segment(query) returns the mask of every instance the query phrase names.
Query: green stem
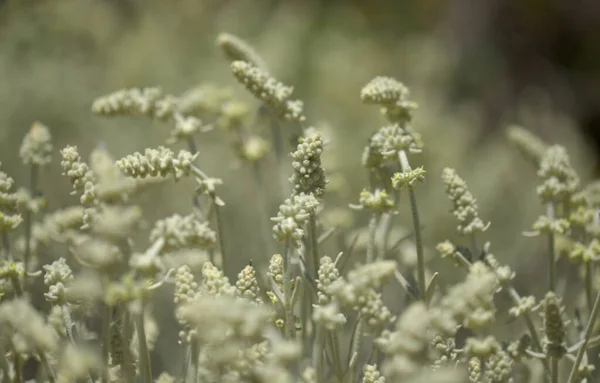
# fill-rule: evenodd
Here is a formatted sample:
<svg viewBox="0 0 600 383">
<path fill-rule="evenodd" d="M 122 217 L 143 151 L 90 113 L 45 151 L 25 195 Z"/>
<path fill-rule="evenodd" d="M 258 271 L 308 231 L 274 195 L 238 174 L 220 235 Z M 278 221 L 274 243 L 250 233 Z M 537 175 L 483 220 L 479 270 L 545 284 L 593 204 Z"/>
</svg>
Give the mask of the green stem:
<svg viewBox="0 0 600 383">
<path fill-rule="evenodd" d="M 13 351 L 13 364 L 14 374 L 13 383 L 22 383 L 22 375 L 23 361 L 19 353 L 14 350 Z"/>
<path fill-rule="evenodd" d="M 415 236 L 415 240 L 417 255 L 417 273 L 420 299 L 425 299 L 426 295 L 425 263 L 422 239 L 421 234 L 421 227 L 416 197 L 413 187 L 409 185 L 408 188 L 410 201 L 410 205 L 412 216 Z M 401 150 L 398 154 L 402 172 L 407 173 L 413 170 L 412 169 L 409 163 L 407 155 L 405 151 Z"/>
<path fill-rule="evenodd" d="M 289 339 L 294 339 L 295 323 L 291 298 L 292 297 L 291 284 L 292 280 L 291 275 L 291 239 L 286 239 L 283 261 L 283 285 L 285 318 L 285 336 Z"/>
<path fill-rule="evenodd" d="M 377 213 L 373 213 L 371 219 L 370 219 L 368 228 L 369 232 L 369 236 L 367 245 L 367 249 L 366 260 L 368 264 L 373 262 L 377 256 L 376 251 L 376 234 L 378 217 Z"/>
<path fill-rule="evenodd" d="M 133 382 L 135 378 L 135 368 L 132 354 L 131 353 L 130 346 L 133 333 L 133 329 L 131 317 L 129 310 L 125 309 L 123 313 L 122 321 L 123 325 L 123 335 L 122 333 L 123 343 L 122 345 L 123 349 L 123 368 L 125 377 L 127 382 Z"/>
<path fill-rule="evenodd" d="M 55 375 L 53 370 L 46 356 L 43 351 L 38 351 L 38 355 L 40 359 L 42 366 L 43 366 L 47 376 L 47 381 L 50 383 L 55 383 Z"/>
<path fill-rule="evenodd" d="M 550 291 L 555 292 L 556 288 L 556 273 L 555 250 L 555 238 L 554 233 L 550 231 L 548 235 L 548 253 L 549 275 L 549 287 Z M 555 218 L 555 210 L 553 202 L 547 202 L 547 209 L 546 213 L 548 218 L 552 220 Z"/>
<path fill-rule="evenodd" d="M 331 346 L 334 365 L 336 370 L 336 374 L 339 380 L 341 381 L 343 375 L 343 371 L 342 366 L 340 355 L 337 334 L 333 331 L 329 331 L 329 338 Z"/>
<path fill-rule="evenodd" d="M 73 334 L 73 321 L 68 307 L 66 303 L 61 306 L 61 311 L 64 324 L 67 336 L 71 344 L 75 346 L 76 345 L 75 338 Z"/>
<path fill-rule="evenodd" d="M 276 157 L 276 161 L 277 171 L 279 179 L 280 185 L 280 191 L 282 197 L 288 194 L 287 191 L 289 184 L 288 178 L 285 170 L 283 166 L 283 162 L 285 149 L 281 126 L 274 116 L 268 111 L 268 116 L 270 120 L 270 124 L 273 142 L 273 145 Z M 262 106 L 266 109 L 268 107 Z"/>
<path fill-rule="evenodd" d="M 569 376 L 568 383 L 574 383 L 577 374 L 584 355 L 587 349 L 587 346 L 594 328 L 600 307 L 600 291 L 596 297 L 593 307 L 588 320 L 584 334 L 583 343 L 577 352 L 576 357 Z"/>
<path fill-rule="evenodd" d="M 33 222 L 33 214 L 30 209 L 27 208 L 25 214 L 24 222 L 25 226 L 25 249 L 23 261 L 24 261 L 25 270 L 28 270 L 28 267 L 31 254 L 31 238 Z M 32 198 L 35 198 L 37 194 L 37 189 L 38 169 L 37 165 L 32 165 L 30 169 L 30 193 Z"/>
<path fill-rule="evenodd" d="M 104 305 L 104 316 L 102 324 L 102 359 L 108 367 L 110 345 L 111 329 L 112 317 L 112 313 L 113 309 L 108 305 Z M 101 377 L 101 383 L 109 383 L 108 369 L 103 367 Z"/>
<path fill-rule="evenodd" d="M 227 273 L 228 263 L 227 265 L 228 259 L 226 253 L 224 237 L 220 207 L 216 202 L 216 195 L 210 195 L 213 199 L 215 216 L 220 251 L 221 253 L 222 267 L 224 275 L 228 275 Z"/>
<path fill-rule="evenodd" d="M 325 329 L 320 326 L 317 326 L 316 331 L 316 339 L 313 343 L 312 358 L 312 365 L 315 367 L 316 381 L 320 382 L 323 376 L 323 350 L 325 346 L 325 338 L 326 334 Z"/>
<path fill-rule="evenodd" d="M 254 174 L 253 179 L 255 183 L 256 193 L 256 199 L 259 205 L 258 207 L 261 219 L 261 223 L 260 227 L 262 232 L 262 235 L 265 246 L 265 250 L 268 254 L 272 254 L 274 250 L 273 245 L 272 236 L 269 224 L 270 220 L 267 204 L 265 193 L 263 191 L 263 185 L 260 168 L 258 162 L 253 162 L 252 166 Z"/>
<path fill-rule="evenodd" d="M 559 359 L 554 357 L 550 357 L 551 367 L 551 383 L 558 383 L 559 379 Z"/>
<path fill-rule="evenodd" d="M 387 255 L 388 249 L 389 239 L 391 232 L 392 225 L 393 215 L 389 213 L 386 213 L 381 216 L 380 225 L 381 226 L 380 231 L 380 235 L 379 248 L 377 258 L 378 260 L 382 260 L 387 259 Z"/>
<path fill-rule="evenodd" d="M 363 320 L 361 316 L 358 320 L 352 342 L 352 346 L 349 353 L 348 363 L 349 373 L 348 371 L 349 377 L 348 382 L 354 382 L 355 372 L 355 366 L 350 366 L 350 362 L 354 355 L 359 353 L 362 346 L 362 342 L 363 330 L 362 332 L 363 324 Z"/>
<path fill-rule="evenodd" d="M 193 383 L 195 383 L 199 382 L 200 372 L 200 346 L 198 341 L 195 336 L 194 336 L 191 341 L 192 341 L 191 346 L 191 355 L 193 370 Z"/>
<path fill-rule="evenodd" d="M 588 312 L 591 312 L 593 305 L 593 282 L 594 266 L 591 260 L 585 263 L 585 283 L 586 299 L 588 310 Z"/>
<path fill-rule="evenodd" d="M 139 304 L 134 313 L 135 322 L 138 339 L 139 354 L 140 370 L 144 383 L 152 383 L 152 376 L 150 358 L 145 331 L 144 310 L 144 302 L 140 301 Z"/>
<path fill-rule="evenodd" d="M 9 237 L 7 232 L 3 230 L 1 233 L 2 239 L 2 244 L 6 259 L 10 261 L 14 260 L 11 252 L 10 245 Z"/>
</svg>

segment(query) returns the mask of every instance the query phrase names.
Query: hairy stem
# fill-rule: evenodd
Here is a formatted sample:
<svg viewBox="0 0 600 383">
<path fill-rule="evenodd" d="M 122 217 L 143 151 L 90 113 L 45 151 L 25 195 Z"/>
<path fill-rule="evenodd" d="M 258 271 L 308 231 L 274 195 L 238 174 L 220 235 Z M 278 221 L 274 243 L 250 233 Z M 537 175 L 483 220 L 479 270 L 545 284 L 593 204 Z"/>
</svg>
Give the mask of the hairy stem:
<svg viewBox="0 0 600 383">
<path fill-rule="evenodd" d="M 49 362 L 47 357 L 44 352 L 40 351 L 38 351 L 38 355 L 40 359 L 41 363 L 43 367 L 46 372 L 46 377 L 48 382 L 51 383 L 55 383 L 55 376 L 54 371 L 50 363 Z"/>
<path fill-rule="evenodd" d="M 555 238 L 554 233 L 550 232 L 548 235 L 548 254 L 549 276 L 549 290 L 555 293 L 556 287 L 556 265 L 555 258 L 556 260 L 555 249 Z M 555 210 L 553 202 L 548 202 L 546 208 L 547 208 L 546 213 L 547 217 L 552 220 L 555 218 Z"/>
<path fill-rule="evenodd" d="M 224 234 L 220 209 L 220 206 L 216 202 L 216 195 L 211 195 L 213 199 L 216 224 L 217 228 L 217 233 L 221 255 L 223 273 L 227 276 L 228 263 L 228 259 L 226 255 L 226 251 L 224 238 Z"/>
<path fill-rule="evenodd" d="M 110 344 L 112 313 L 113 309 L 109 306 L 105 305 L 103 309 L 104 314 L 102 315 L 104 316 L 102 324 L 102 360 L 108 365 L 109 358 Z M 108 370 L 105 368 L 103 368 L 101 376 L 101 383 L 108 383 L 109 381 Z"/>
<path fill-rule="evenodd" d="M 152 376 L 150 358 L 147 342 L 145 330 L 144 311 L 144 302 L 138 302 L 139 307 L 136 307 L 134 314 L 133 312 L 135 323 L 138 340 L 139 353 L 140 371 L 141 375 L 145 383 L 152 382 Z"/>
<path fill-rule="evenodd" d="M 23 260 L 24 262 L 25 270 L 28 270 L 29 261 L 31 254 L 31 238 L 33 222 L 33 214 L 30 209 L 26 209 L 25 214 L 24 220 L 25 230 L 25 248 Z M 37 165 L 32 165 L 30 169 L 30 193 L 32 198 L 35 198 L 37 194 L 37 189 L 38 169 Z"/>
<path fill-rule="evenodd" d="M 559 359 L 554 357 L 550 357 L 551 367 L 551 383 L 558 383 L 559 379 Z"/>
<path fill-rule="evenodd" d="M 291 240 L 287 239 L 285 244 L 285 248 L 283 260 L 283 284 L 285 320 L 285 336 L 289 339 L 294 339 L 295 323 L 291 299 L 292 295 L 291 288 L 291 283 L 292 279 L 291 274 Z"/>
<path fill-rule="evenodd" d="M 367 250 L 366 259 L 367 263 L 371 263 L 375 260 L 376 256 L 376 236 L 378 216 L 376 213 L 373 213 L 371 218 L 369 222 L 368 230 L 369 236 L 367 246 Z"/>
<path fill-rule="evenodd" d="M 123 320 L 123 335 L 122 333 L 123 341 L 123 367 L 125 379 L 129 382 L 133 382 L 135 377 L 135 368 L 132 354 L 129 345 L 130 345 L 133 333 L 133 329 L 131 317 L 129 310 L 125 309 L 123 313 L 122 322 Z"/>
<path fill-rule="evenodd" d="M 253 179 L 255 183 L 256 195 L 260 217 L 261 226 L 260 227 L 262 234 L 262 238 L 264 242 L 264 249 L 268 254 L 272 254 L 274 250 L 272 244 L 273 244 L 272 240 L 271 229 L 269 225 L 270 219 L 265 193 L 263 193 L 263 185 L 260 168 L 258 163 L 254 162 L 252 165 L 253 169 Z"/>
<path fill-rule="evenodd" d="M 326 334 L 325 329 L 320 326 L 317 326 L 316 331 L 316 339 L 313 343 L 312 358 L 312 364 L 315 368 L 316 377 L 316 381 L 320 382 L 323 376 L 323 350 L 325 346 Z"/>
<path fill-rule="evenodd" d="M 425 264 L 423 246 L 421 234 L 421 227 L 416 197 L 413 187 L 409 185 L 408 187 L 411 211 L 412 215 L 415 236 L 415 240 L 417 255 L 417 277 L 419 289 L 419 295 L 420 299 L 425 299 L 426 293 Z M 399 151 L 399 159 L 402 171 L 405 173 L 409 172 L 413 169 L 410 166 L 407 155 L 405 151 Z"/>
<path fill-rule="evenodd" d="M 593 284 L 594 266 L 591 260 L 585 263 L 585 284 L 586 300 L 587 304 L 588 312 L 591 312 L 594 303 L 593 299 Z"/>
</svg>

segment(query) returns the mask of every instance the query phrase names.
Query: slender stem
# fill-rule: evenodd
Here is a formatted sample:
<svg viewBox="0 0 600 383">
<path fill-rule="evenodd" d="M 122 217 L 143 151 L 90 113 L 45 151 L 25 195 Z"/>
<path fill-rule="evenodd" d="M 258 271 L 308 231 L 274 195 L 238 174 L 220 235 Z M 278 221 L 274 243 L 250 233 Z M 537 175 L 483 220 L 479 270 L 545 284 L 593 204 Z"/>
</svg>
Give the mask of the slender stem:
<svg viewBox="0 0 600 383">
<path fill-rule="evenodd" d="M 6 352 L 4 346 L 0 344 L 0 370 L 2 370 L 3 375 L 2 373 L 3 380 L 2 378 L 2 383 L 6 383 L 10 382 L 10 369 L 8 361 L 6 356 Z"/>
<path fill-rule="evenodd" d="M 104 305 L 104 316 L 102 326 L 102 360 L 108 365 L 110 346 L 110 342 L 112 319 L 112 313 L 113 309 L 108 305 Z M 101 383 L 108 383 L 109 380 L 107 368 L 103 368 L 101 375 Z"/>
<path fill-rule="evenodd" d="M 309 239 L 312 268 L 311 272 L 312 278 L 317 278 L 319 269 L 320 259 L 318 247 L 318 240 L 317 229 L 316 216 L 314 213 L 309 216 Z M 312 321 L 313 304 L 316 300 L 316 295 L 305 290 L 303 295 L 307 297 L 308 319 L 303 324 L 303 328 L 307 329 L 310 321 L 312 331 L 310 339 L 314 343 L 315 331 L 315 325 Z"/>
<path fill-rule="evenodd" d="M 67 336 L 69 340 L 72 345 L 76 345 L 75 338 L 73 332 L 73 321 L 68 307 L 65 303 L 61 307 L 61 311 L 64 324 L 66 331 Z"/>
<path fill-rule="evenodd" d="M 588 307 L 588 312 L 591 312 L 593 305 L 593 282 L 594 266 L 591 260 L 585 263 L 585 287 L 587 307 Z"/>
<path fill-rule="evenodd" d="M 2 244 L 6 259 L 10 260 L 8 261 L 13 261 L 13 257 L 11 252 L 10 243 L 10 242 L 7 231 L 3 231 L 1 232 L 2 240 Z"/>
<path fill-rule="evenodd" d="M 50 364 L 46 356 L 43 351 L 38 351 L 38 355 L 40 359 L 42 366 L 43 366 L 47 376 L 46 377 L 48 382 L 51 383 L 55 383 L 55 375 L 51 365 Z"/>
<path fill-rule="evenodd" d="M 333 331 L 329 331 L 329 338 L 331 346 L 334 365 L 336 370 L 336 374 L 340 380 L 343 374 L 343 372 L 339 349 L 337 334 Z"/>
<path fill-rule="evenodd" d="M 426 287 L 425 264 L 423 246 L 421 234 L 421 228 L 419 216 L 417 207 L 416 196 L 412 187 L 409 187 L 409 194 L 412 214 L 413 218 L 413 222 L 415 233 L 415 240 L 417 252 L 417 260 L 418 282 L 420 293 L 421 300 L 425 297 Z"/>
<path fill-rule="evenodd" d="M 559 359 L 555 357 L 551 357 L 550 359 L 551 365 L 551 383 L 558 383 L 559 379 Z"/>
<path fill-rule="evenodd" d="M 320 382 L 323 376 L 323 350 L 325 346 L 326 334 L 325 329 L 320 326 L 317 326 L 316 331 L 316 341 L 313 342 L 312 359 L 312 364 L 315 368 L 316 377 L 316 381 Z"/>
<path fill-rule="evenodd" d="M 412 217 L 415 235 L 415 240 L 417 255 L 417 273 L 420 299 L 425 299 L 426 294 L 425 265 L 423 246 L 421 234 L 421 227 L 416 197 L 413 187 L 409 185 L 408 187 Z M 410 172 L 412 169 L 410 166 L 406 152 L 402 150 L 398 154 L 401 167 L 404 173 Z"/>
<path fill-rule="evenodd" d="M 289 339 L 294 339 L 295 323 L 291 298 L 292 294 L 291 289 L 291 280 L 292 282 L 291 273 L 291 240 L 287 239 L 285 245 L 285 250 L 283 260 L 283 284 L 285 320 L 285 336 Z"/>
<path fill-rule="evenodd" d="M 553 231 L 548 234 L 548 253 L 549 275 L 549 287 L 550 291 L 555 292 L 556 288 L 556 273 L 555 250 L 555 237 Z M 555 218 L 555 210 L 553 202 L 548 202 L 546 207 L 547 209 L 546 213 L 548 218 L 552 220 Z"/>
<path fill-rule="evenodd" d="M 198 196 L 195 193 L 192 197 L 192 201 L 193 205 L 194 206 L 197 213 L 199 214 L 200 218 L 205 219 L 204 215 L 201 208 Z M 189 151 L 193 154 L 197 153 L 197 146 L 194 139 L 192 137 L 188 137 L 186 141 L 188 145 Z"/>
<path fill-rule="evenodd" d="M 200 372 L 200 346 L 197 338 L 194 336 L 191 341 L 192 341 L 191 346 L 191 355 L 193 370 L 193 383 L 199 382 Z"/>
<path fill-rule="evenodd" d="M 359 353 L 362 346 L 363 326 L 363 320 L 361 316 L 358 320 L 352 342 L 352 346 L 349 353 L 348 364 L 349 362 L 349 382 L 353 382 L 355 374 L 355 366 L 350 366 L 351 359 L 354 355 Z"/>
<path fill-rule="evenodd" d="M 367 263 L 371 263 L 375 260 L 377 256 L 376 251 L 377 251 L 375 241 L 376 243 L 376 234 L 378 217 L 377 213 L 373 213 L 371 219 L 370 219 L 368 228 L 369 232 L 369 237 L 367 245 L 367 250 L 366 259 Z"/>
<path fill-rule="evenodd" d="M 596 297 L 593 307 L 588 320 L 584 334 L 583 343 L 577 352 L 575 361 L 570 372 L 568 382 L 573 383 L 575 382 L 575 378 L 577 374 L 584 355 L 587 349 L 587 346 L 594 328 L 600 307 L 600 291 Z"/>
<path fill-rule="evenodd" d="M 320 261 L 318 249 L 318 241 L 317 230 L 316 217 L 314 213 L 309 216 L 309 235 L 311 255 L 312 267 L 311 273 L 315 277 L 317 276 L 319 268 L 319 263 Z"/>
<path fill-rule="evenodd" d="M 133 332 L 133 328 L 132 324 L 131 317 L 129 310 L 125 309 L 123 313 L 122 322 L 123 320 L 123 335 L 122 333 L 123 341 L 123 365 L 124 375 L 127 382 L 133 382 L 135 377 L 135 368 L 132 354 L 129 346 L 131 342 Z"/>
<path fill-rule="evenodd" d="M 139 307 L 136 307 L 134 314 L 136 328 L 138 339 L 140 369 L 143 380 L 144 383 L 152 383 L 152 375 L 151 368 L 149 351 L 146 338 L 144 318 L 144 302 L 138 302 Z"/>
<path fill-rule="evenodd" d="M 24 222 L 25 226 L 25 249 L 23 261 L 24 261 L 25 270 L 28 270 L 29 261 L 31 254 L 31 238 L 33 222 L 33 214 L 30 209 L 26 209 L 25 214 Z M 32 165 L 30 169 L 30 193 L 32 198 L 36 197 L 37 193 L 38 165 Z"/>
<path fill-rule="evenodd" d="M 263 240 L 265 244 L 265 250 L 270 254 L 274 252 L 271 232 L 269 224 L 270 220 L 266 199 L 265 193 L 263 191 L 263 185 L 260 168 L 259 164 L 254 161 L 252 165 L 254 174 L 253 179 L 255 183 L 256 193 L 256 199 L 259 205 L 258 208 L 261 219 L 261 224 L 260 226 L 262 233 Z"/>
<path fill-rule="evenodd" d="M 392 225 L 393 215 L 389 213 L 386 213 L 381 216 L 380 223 L 380 229 L 379 248 L 377 258 L 379 260 L 388 258 L 387 257 L 389 239 L 391 232 Z"/>
<path fill-rule="evenodd" d="M 286 172 L 283 166 L 284 151 L 285 151 L 283 136 L 281 127 L 275 117 L 268 113 L 269 118 L 271 122 L 270 124 L 273 142 L 273 146 L 275 151 L 276 158 L 277 172 L 279 177 L 281 197 L 282 196 L 288 195 L 287 191 L 289 184 Z"/>
<path fill-rule="evenodd" d="M 14 350 L 13 351 L 13 366 L 14 372 L 13 383 L 21 383 L 23 382 L 22 377 L 23 361 L 19 353 Z"/>
<path fill-rule="evenodd" d="M 227 276 L 228 259 L 226 255 L 223 226 L 222 225 L 222 220 L 220 210 L 220 206 L 216 202 L 216 198 L 215 194 L 210 196 L 213 198 L 215 217 L 218 234 L 219 248 L 220 248 L 222 264 L 223 273 Z"/>
</svg>

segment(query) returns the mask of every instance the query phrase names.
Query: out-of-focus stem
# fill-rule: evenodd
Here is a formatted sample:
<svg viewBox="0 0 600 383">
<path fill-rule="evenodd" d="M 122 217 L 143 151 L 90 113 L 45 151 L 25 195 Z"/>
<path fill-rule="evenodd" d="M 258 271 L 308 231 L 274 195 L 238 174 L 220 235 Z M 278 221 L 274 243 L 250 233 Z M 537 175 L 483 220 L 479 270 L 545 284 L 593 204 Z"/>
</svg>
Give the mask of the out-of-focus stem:
<svg viewBox="0 0 600 383">
<path fill-rule="evenodd" d="M 592 261 L 587 261 L 585 264 L 585 283 L 586 299 L 588 311 L 591 312 L 593 305 L 593 281 L 594 267 Z"/>
<path fill-rule="evenodd" d="M 416 197 L 413 187 L 409 185 L 408 188 L 410 201 L 410 205 L 412 216 L 415 235 L 415 240 L 417 255 L 417 275 L 420 299 L 425 299 L 426 295 L 425 264 L 423 246 L 421 234 L 421 227 Z M 405 173 L 412 171 L 408 159 L 406 152 L 402 150 L 403 151 L 399 151 L 399 159 L 402 171 Z"/>
<path fill-rule="evenodd" d="M 292 295 L 291 286 L 291 239 L 286 239 L 283 261 L 283 285 L 285 317 L 285 335 L 287 339 L 294 339 L 295 323 L 291 299 Z"/>
<path fill-rule="evenodd" d="M 24 261 L 25 270 L 28 270 L 29 261 L 31 254 L 31 238 L 33 222 L 33 214 L 30 209 L 26 209 L 24 220 L 25 228 L 25 248 L 23 261 Z M 38 168 L 36 165 L 32 165 L 30 169 L 30 193 L 32 198 L 35 198 L 37 194 L 37 190 Z"/>
<path fill-rule="evenodd" d="M 587 323 L 583 339 L 583 343 L 580 347 L 577 352 L 575 361 L 570 372 L 569 377 L 568 383 L 574 383 L 580 365 L 587 349 L 587 346 L 594 328 L 599 311 L 600 307 L 600 291 L 596 297 L 594 304 Z"/>
<path fill-rule="evenodd" d="M 138 340 L 140 369 L 140 371 L 144 383 L 152 382 L 152 376 L 149 351 L 147 344 L 147 341 L 145 332 L 144 313 L 144 302 L 138 302 L 139 306 L 140 307 L 136 307 L 134 314 L 136 329 Z"/>
<path fill-rule="evenodd" d="M 110 337 L 112 317 L 112 312 L 113 310 L 110 306 L 106 305 L 103 308 L 104 316 L 102 324 L 102 360 L 108 365 L 110 346 Z M 108 372 L 107 368 L 103 368 L 101 375 L 101 383 L 108 383 L 109 381 Z"/>
<path fill-rule="evenodd" d="M 373 213 L 369 222 L 368 232 L 369 236 L 367 246 L 367 250 L 366 259 L 367 263 L 371 263 L 375 260 L 376 256 L 376 236 L 378 216 L 376 213 Z"/>
<path fill-rule="evenodd" d="M 555 238 L 554 233 L 550 231 L 548 235 L 548 254 L 549 276 L 549 290 L 555 293 L 556 287 L 556 272 L 555 249 Z M 546 207 L 546 211 L 547 217 L 552 221 L 555 217 L 555 210 L 553 202 L 548 202 Z"/>
</svg>

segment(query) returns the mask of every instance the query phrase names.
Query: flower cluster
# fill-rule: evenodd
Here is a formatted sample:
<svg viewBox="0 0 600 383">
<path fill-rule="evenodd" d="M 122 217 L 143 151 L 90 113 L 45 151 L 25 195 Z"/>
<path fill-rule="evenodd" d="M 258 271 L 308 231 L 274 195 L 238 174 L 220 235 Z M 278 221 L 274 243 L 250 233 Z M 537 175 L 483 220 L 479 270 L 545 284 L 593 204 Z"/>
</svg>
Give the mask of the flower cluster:
<svg viewBox="0 0 600 383">
<path fill-rule="evenodd" d="M 247 90 L 264 103 L 272 112 L 276 116 L 286 121 L 294 121 L 301 122 L 305 120 L 303 113 L 303 102 L 299 100 L 291 100 L 293 88 L 280 83 L 267 72 L 251 63 L 244 61 L 232 61 L 231 68 L 233 74 L 239 82 L 245 86 Z"/>
</svg>

